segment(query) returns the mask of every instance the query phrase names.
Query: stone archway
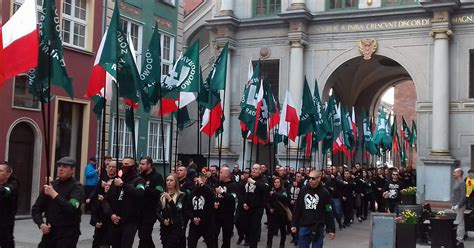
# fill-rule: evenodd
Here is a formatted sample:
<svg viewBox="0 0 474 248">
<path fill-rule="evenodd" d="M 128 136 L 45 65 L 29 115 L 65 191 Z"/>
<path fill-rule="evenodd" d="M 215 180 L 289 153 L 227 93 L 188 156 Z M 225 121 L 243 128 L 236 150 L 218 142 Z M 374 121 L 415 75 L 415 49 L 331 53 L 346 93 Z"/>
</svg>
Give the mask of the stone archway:
<svg viewBox="0 0 474 248">
<path fill-rule="evenodd" d="M 362 111 L 368 111 L 370 116 L 377 116 L 378 106 L 383 93 L 389 88 L 405 82 L 412 82 L 414 87 L 410 88 L 415 92 L 410 96 L 414 96 L 416 102 L 419 85 L 415 83 L 414 77 L 422 79 L 424 76 L 419 73 L 413 76 L 409 71 L 413 72 L 414 68 L 410 70 L 397 61 L 389 57 L 381 55 L 375 55 L 369 60 L 365 60 L 359 55 L 342 62 L 328 75 L 323 88 L 323 98 L 328 98 L 330 90 L 336 97 L 337 101 L 349 108 L 355 108 L 357 126 L 360 132 L 362 125 Z M 359 150 L 354 160 L 359 161 L 370 162 L 363 159 L 363 149 L 357 143 Z M 397 127 L 401 126 L 401 116 L 397 116 Z M 393 112 L 393 115 L 402 115 L 394 112 L 392 108 L 389 112 Z M 348 162 L 343 156 L 339 156 L 344 162 Z M 414 113 L 416 106 L 412 107 Z"/>
</svg>

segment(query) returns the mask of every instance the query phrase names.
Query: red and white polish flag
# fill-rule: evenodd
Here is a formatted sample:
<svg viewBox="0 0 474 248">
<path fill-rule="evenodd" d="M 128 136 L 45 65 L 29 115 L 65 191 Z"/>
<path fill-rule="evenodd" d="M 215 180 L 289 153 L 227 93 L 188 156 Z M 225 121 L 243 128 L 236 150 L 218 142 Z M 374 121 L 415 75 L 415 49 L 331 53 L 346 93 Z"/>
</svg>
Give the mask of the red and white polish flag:
<svg viewBox="0 0 474 248">
<path fill-rule="evenodd" d="M 39 36 L 38 32 L 36 8 L 36 0 L 26 0 L 16 12 L 2 28 L 2 38 L 3 42 L 2 46 L 3 50 L 2 51 L 3 61 L 8 61 L 8 63 L 3 63 L 0 67 L 2 70 L 0 72 L 3 76 L 5 80 L 9 79 L 21 73 L 23 73 L 37 66 L 38 60 Z"/>
<path fill-rule="evenodd" d="M 287 90 L 286 94 L 285 99 L 281 113 L 278 132 L 281 135 L 287 136 L 290 140 L 295 141 L 296 138 L 298 134 L 299 118 L 299 116 L 296 108 L 295 105 L 292 100 L 290 93 Z"/>
</svg>

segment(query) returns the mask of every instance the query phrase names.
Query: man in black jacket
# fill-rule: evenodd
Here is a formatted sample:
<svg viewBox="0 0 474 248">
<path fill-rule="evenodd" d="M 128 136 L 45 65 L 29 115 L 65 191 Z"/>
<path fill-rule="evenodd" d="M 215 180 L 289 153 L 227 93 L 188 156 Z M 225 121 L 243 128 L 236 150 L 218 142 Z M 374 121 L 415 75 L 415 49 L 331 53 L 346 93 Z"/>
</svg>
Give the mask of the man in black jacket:
<svg viewBox="0 0 474 248">
<path fill-rule="evenodd" d="M 299 227 L 299 236 L 298 247 L 309 248 L 312 242 L 313 244 L 311 247 L 323 248 L 324 230 L 324 226 L 329 234 L 329 239 L 334 240 L 335 238 L 335 225 L 332 211 L 330 195 L 321 183 L 321 172 L 317 171 L 312 171 L 309 175 L 309 181 L 308 186 L 302 189 L 299 195 L 293 210 L 293 215 L 291 231 L 295 233 Z"/>
<path fill-rule="evenodd" d="M 57 174 L 58 178 L 49 184 L 43 186 L 43 191 L 41 192 L 32 208 L 32 214 L 33 220 L 41 230 L 43 234 L 42 239 L 38 246 L 48 248 L 76 247 L 80 233 L 80 229 L 81 213 L 80 206 L 84 199 L 85 195 L 83 187 L 73 176 L 75 169 L 76 161 L 70 157 L 62 157 L 57 163 Z"/>
<path fill-rule="evenodd" d="M 219 185 L 215 188 L 216 200 L 214 204 L 216 215 L 216 237 L 218 237 L 221 227 L 223 233 L 222 237 L 223 239 L 222 248 L 230 248 L 231 239 L 233 231 L 234 219 L 234 215 L 238 201 L 238 186 L 236 182 L 232 181 L 232 177 L 231 172 L 229 167 L 223 166 L 220 171 L 220 178 Z"/>
<path fill-rule="evenodd" d="M 164 189 L 163 190 L 164 183 L 163 176 L 156 172 L 155 168 L 153 166 L 151 157 L 145 156 L 140 159 L 140 166 L 141 176 L 145 182 L 145 190 L 144 195 L 143 210 L 141 220 L 139 224 L 138 230 L 139 242 L 139 248 L 154 248 L 155 246 L 152 239 L 152 234 L 153 228 L 157 218 L 156 213 L 158 205 L 159 198 Z"/>
<path fill-rule="evenodd" d="M 139 222 L 141 217 L 144 192 L 145 192 L 145 181 L 138 175 L 133 158 L 127 157 L 122 160 L 121 174 L 119 171 L 119 177 L 114 179 L 109 191 L 106 194 L 103 207 L 106 214 L 111 220 L 113 224 L 110 228 L 110 233 L 109 237 L 113 248 L 127 248 L 132 247 Z"/>
<path fill-rule="evenodd" d="M 213 206 L 214 208 L 215 195 L 213 191 L 209 186 L 205 184 L 206 177 L 202 175 L 195 178 L 195 189 L 188 195 L 188 199 L 186 203 L 185 212 L 187 218 L 191 220 L 188 238 L 188 248 L 196 248 L 199 238 L 203 237 L 207 247 L 216 248 L 216 244 L 214 215 Z"/>
<path fill-rule="evenodd" d="M 248 240 L 250 248 L 256 248 L 260 237 L 261 229 L 261 222 L 265 205 L 267 201 L 269 189 L 269 184 L 265 177 L 262 175 L 261 168 L 259 164 L 255 164 L 252 166 L 251 177 L 247 181 L 245 185 L 245 191 L 243 199 L 243 208 L 245 217 L 248 221 L 248 226 L 246 236 Z"/>
<path fill-rule="evenodd" d="M 12 168 L 5 162 L 0 163 L 0 230 L 0 248 L 14 248 L 14 235 L 13 237 L 15 215 L 17 210 L 17 206 L 19 185 L 17 180 L 12 178 Z"/>
</svg>

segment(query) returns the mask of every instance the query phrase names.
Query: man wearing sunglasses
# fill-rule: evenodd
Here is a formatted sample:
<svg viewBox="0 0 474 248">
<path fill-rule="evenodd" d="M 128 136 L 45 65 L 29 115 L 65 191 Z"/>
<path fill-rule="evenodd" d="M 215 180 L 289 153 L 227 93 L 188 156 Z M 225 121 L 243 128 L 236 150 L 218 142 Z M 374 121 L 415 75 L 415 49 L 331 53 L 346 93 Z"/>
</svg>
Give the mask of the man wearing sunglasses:
<svg viewBox="0 0 474 248">
<path fill-rule="evenodd" d="M 4 162 L 0 162 L 0 229 L 0 247 L 14 247 L 14 236 L 13 236 L 15 216 L 17 209 L 18 196 L 19 184 L 17 180 L 12 176 L 13 170 L 5 160 Z"/>
<path fill-rule="evenodd" d="M 325 227 L 331 241 L 335 239 L 335 225 L 334 218 L 332 213 L 331 200 L 330 196 L 328 192 L 321 183 L 321 171 L 310 171 L 308 179 L 308 186 L 302 189 L 299 194 L 293 210 L 293 217 L 291 231 L 295 234 L 299 228 L 298 237 L 298 247 L 311 248 L 319 248 L 323 247 L 324 229 Z"/>
</svg>

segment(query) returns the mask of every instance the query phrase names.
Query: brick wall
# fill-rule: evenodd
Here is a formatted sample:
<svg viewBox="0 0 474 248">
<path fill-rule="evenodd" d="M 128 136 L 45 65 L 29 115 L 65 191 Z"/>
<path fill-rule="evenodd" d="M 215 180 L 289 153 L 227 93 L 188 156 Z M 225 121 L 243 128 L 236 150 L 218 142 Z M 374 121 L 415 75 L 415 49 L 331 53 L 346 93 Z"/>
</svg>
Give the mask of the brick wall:
<svg viewBox="0 0 474 248">
<path fill-rule="evenodd" d="M 402 116 L 403 116 L 411 130 L 412 120 L 417 120 L 416 109 L 416 102 L 417 98 L 416 91 L 413 81 L 409 80 L 395 86 L 394 93 L 394 106 L 393 111 L 397 118 L 397 127 L 400 136 L 401 134 Z M 414 168 L 416 165 L 416 153 L 413 149 L 413 155 L 412 159 Z M 407 156 L 410 156 L 408 149 L 407 151 Z"/>
</svg>

